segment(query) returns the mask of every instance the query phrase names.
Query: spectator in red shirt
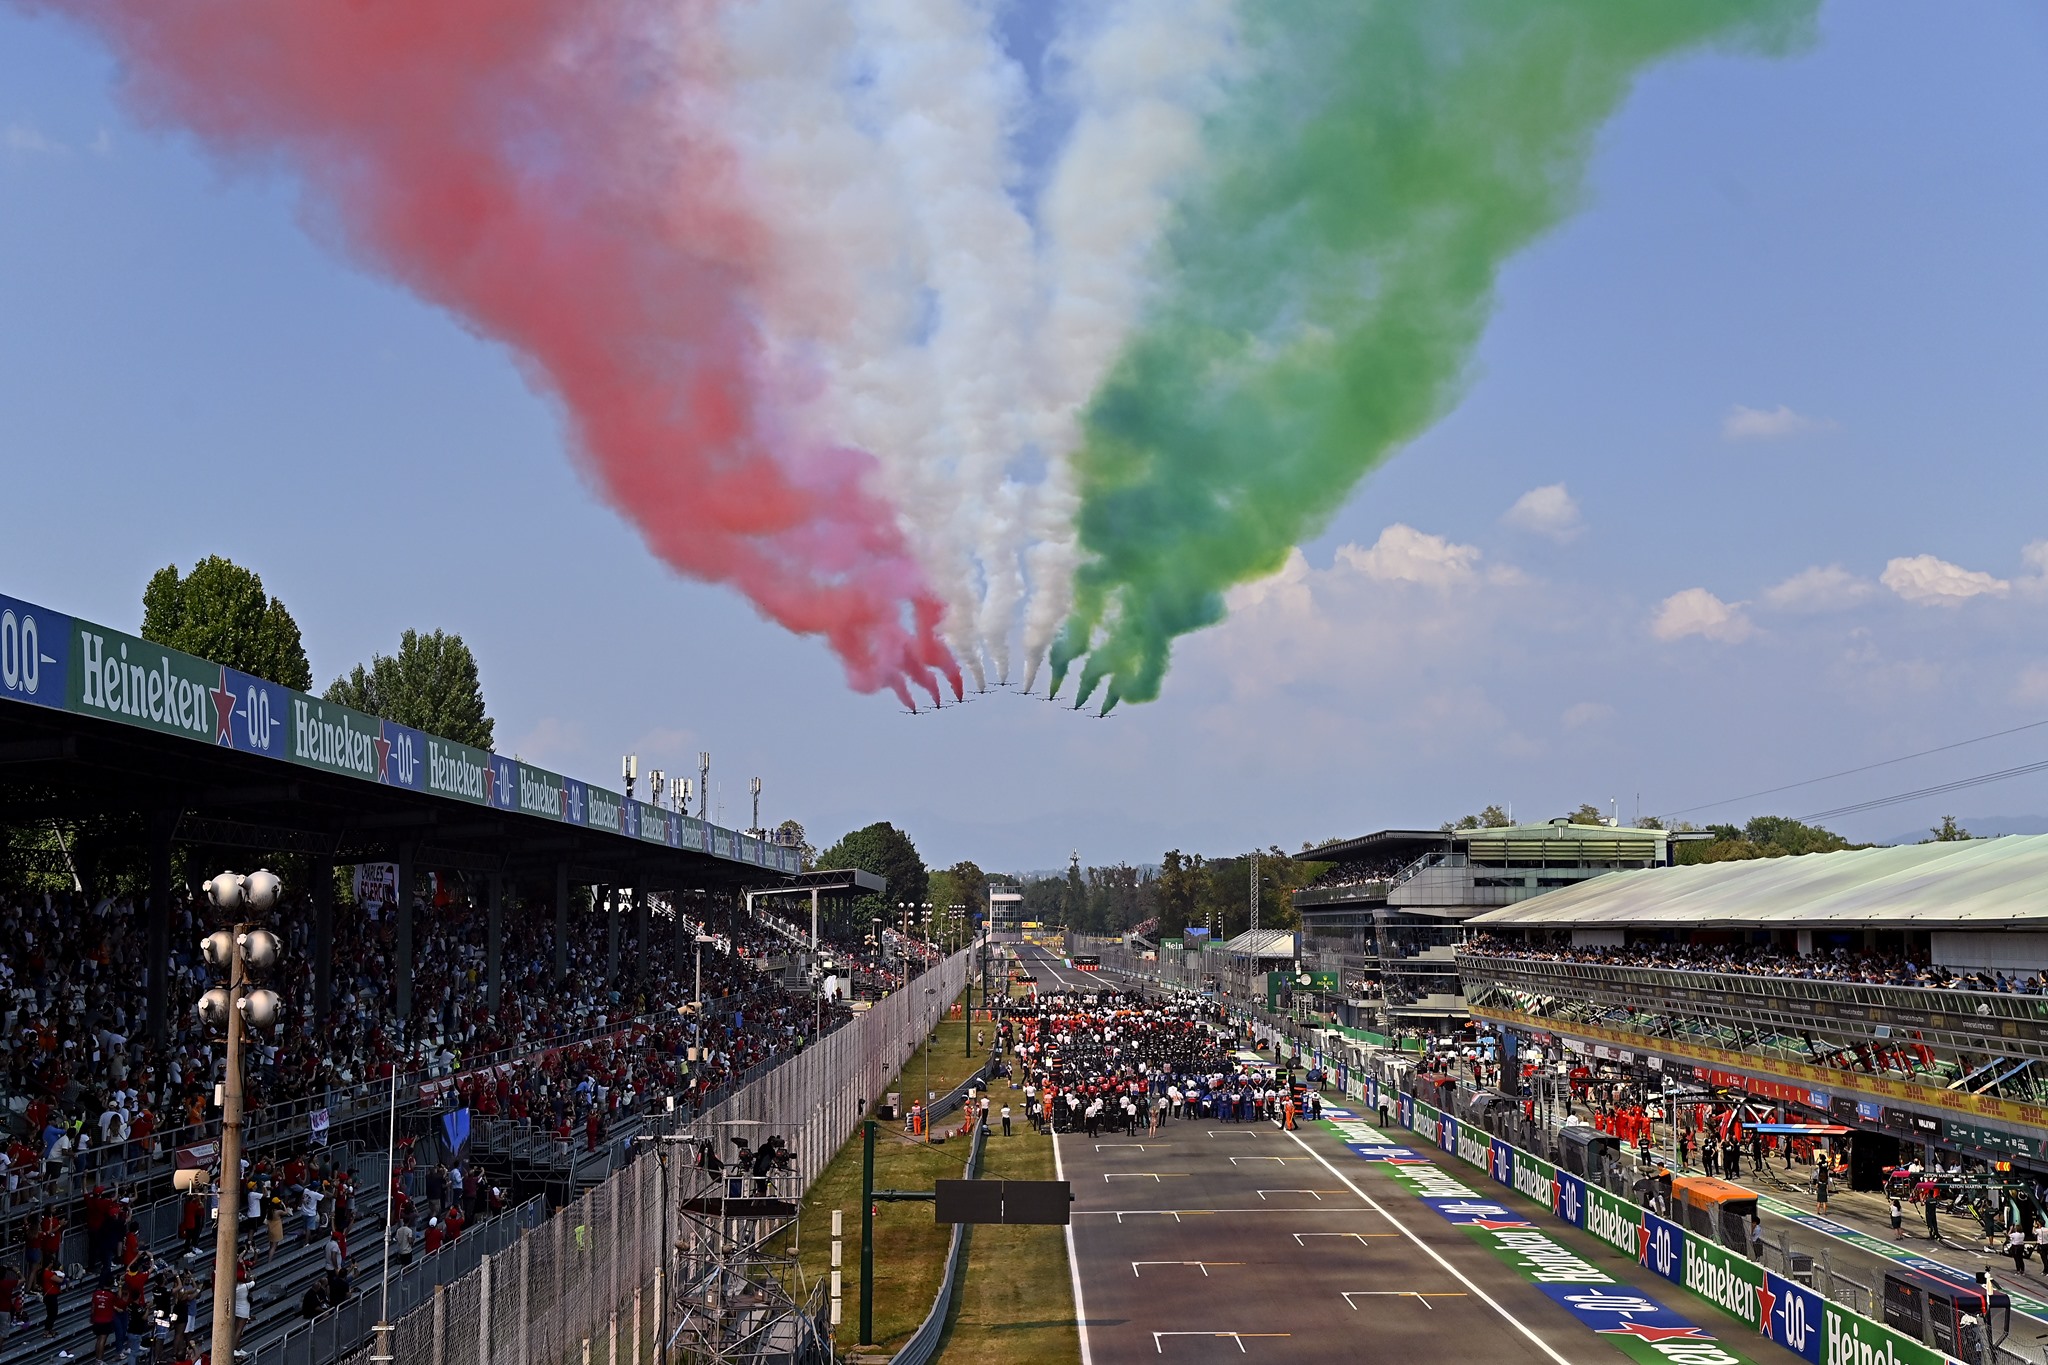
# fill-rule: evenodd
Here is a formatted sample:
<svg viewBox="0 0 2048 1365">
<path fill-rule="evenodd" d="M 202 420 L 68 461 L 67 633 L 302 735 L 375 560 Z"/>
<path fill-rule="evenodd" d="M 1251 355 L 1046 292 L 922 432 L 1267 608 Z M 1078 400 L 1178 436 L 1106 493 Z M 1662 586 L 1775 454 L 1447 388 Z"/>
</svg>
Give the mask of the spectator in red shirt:
<svg viewBox="0 0 2048 1365">
<path fill-rule="evenodd" d="M 55 1340 L 60 1298 L 65 1279 L 63 1272 L 55 1265 L 55 1259 L 52 1255 L 44 1260 L 38 1276 L 37 1288 L 44 1301 L 44 1318 L 43 1329 L 45 1338 Z"/>
<path fill-rule="evenodd" d="M 114 1288 L 112 1274 L 102 1274 L 90 1299 L 90 1326 L 95 1339 L 94 1359 L 99 1361 L 103 1357 L 108 1338 L 114 1330 L 115 1319 L 120 1309 L 120 1299 Z"/>
<path fill-rule="evenodd" d="M 438 1251 L 442 1246 L 445 1236 L 439 1218 L 430 1218 L 424 1239 L 424 1246 L 426 1253 L 430 1255 Z"/>
</svg>

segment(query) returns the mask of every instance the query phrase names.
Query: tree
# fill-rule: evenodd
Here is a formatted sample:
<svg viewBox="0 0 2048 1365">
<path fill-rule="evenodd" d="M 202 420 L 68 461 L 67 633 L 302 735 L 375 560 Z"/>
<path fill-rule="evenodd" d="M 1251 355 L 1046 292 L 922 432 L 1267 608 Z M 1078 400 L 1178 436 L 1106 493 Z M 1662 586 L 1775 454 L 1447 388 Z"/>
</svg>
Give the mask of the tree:
<svg viewBox="0 0 2048 1365">
<path fill-rule="evenodd" d="M 1023 918 L 1043 925 L 1060 926 L 1065 925 L 1064 910 L 1065 883 L 1061 878 L 1041 877 L 1023 881 L 1021 885 Z"/>
<path fill-rule="evenodd" d="M 1606 818 L 1597 806 L 1590 803 L 1582 803 L 1569 817 L 1571 823 L 1577 825 L 1597 826 L 1606 824 Z"/>
<path fill-rule="evenodd" d="M 1070 854 L 1070 864 L 1066 879 L 1063 901 L 1064 922 L 1070 927 L 1084 927 L 1087 922 L 1087 895 L 1079 864 L 1078 850 Z"/>
<path fill-rule="evenodd" d="M 809 842 L 803 825 L 794 819 L 787 819 L 775 829 L 776 841 L 783 846 L 794 848 L 799 852 L 801 869 L 808 872 L 817 869 L 817 851 Z"/>
<path fill-rule="evenodd" d="M 1705 829 L 1715 837 L 1707 843 L 1688 843 L 1680 846 L 1677 861 L 1683 864 L 1698 864 L 1834 852 L 1856 847 L 1834 832 L 1785 817 L 1761 816 L 1740 827 L 1730 824 L 1710 824 Z"/>
<path fill-rule="evenodd" d="M 459 743 L 487 750 L 494 746 L 494 724 L 485 707 L 475 657 L 461 636 L 437 630 L 428 635 L 409 629 L 403 633 L 396 656 L 373 655 L 369 668 L 359 664 L 328 687 L 324 699 Z"/>
<path fill-rule="evenodd" d="M 1763 851 L 1763 857 L 1795 856 L 1813 853 L 1841 851 L 1850 847 L 1849 841 L 1831 831 L 1786 817 L 1763 816 L 1754 818 L 1744 827 L 1744 836 Z"/>
<path fill-rule="evenodd" d="M 1490 804 L 1477 814 L 1468 814 L 1453 822 L 1445 822 L 1440 828 L 1447 832 L 1454 829 L 1465 830 L 1481 828 L 1502 828 L 1512 826 L 1513 820 L 1499 804 Z"/>
<path fill-rule="evenodd" d="M 1970 841 L 1976 837 L 1958 824 L 1955 817 L 1951 815 L 1944 815 L 1939 826 L 1930 829 L 1931 838 L 1920 842 L 1947 842 Z"/>
<path fill-rule="evenodd" d="M 175 563 L 153 573 L 144 591 L 141 633 L 143 638 L 299 691 L 311 690 L 311 674 L 298 625 L 281 600 L 266 595 L 260 576 L 216 554 L 197 561 L 190 573 L 181 577 Z"/>
<path fill-rule="evenodd" d="M 1156 889 L 1161 936 L 1178 938 L 1187 926 L 1197 922 L 1197 898 L 1203 860 L 1200 855 L 1186 855 L 1174 848 L 1164 855 Z"/>
<path fill-rule="evenodd" d="M 862 898 L 870 914 L 885 910 L 892 919 L 899 903 L 926 901 L 930 876 L 912 841 L 891 823 L 878 822 L 849 833 L 817 857 L 818 866 L 827 869 L 860 869 L 884 878 L 887 887 L 880 897 Z"/>
<path fill-rule="evenodd" d="M 970 924 L 977 913 L 986 913 L 988 906 L 988 877 L 973 861 L 963 860 L 947 870 L 952 886 L 947 903 L 964 905 Z M 939 905 L 938 897 L 933 896 L 934 905 Z"/>
</svg>

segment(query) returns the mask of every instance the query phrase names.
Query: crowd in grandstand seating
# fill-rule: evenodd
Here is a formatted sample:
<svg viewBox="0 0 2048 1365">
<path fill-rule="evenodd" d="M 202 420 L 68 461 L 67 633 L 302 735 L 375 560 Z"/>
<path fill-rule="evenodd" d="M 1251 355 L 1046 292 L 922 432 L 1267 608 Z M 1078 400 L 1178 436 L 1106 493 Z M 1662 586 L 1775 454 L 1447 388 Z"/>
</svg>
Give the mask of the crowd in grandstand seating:
<svg viewBox="0 0 2048 1365">
<path fill-rule="evenodd" d="M 697 1106 L 759 1064 L 790 1053 L 849 1016 L 844 1004 L 792 993 L 758 964 L 786 953 L 787 940 L 739 917 L 716 916 L 706 927 L 718 943 L 677 962 L 672 925 L 656 922 L 645 955 L 633 941 L 633 914 L 622 915 L 618 979 L 607 980 L 608 936 L 583 922 L 567 944 L 568 978 L 556 981 L 553 907 L 506 907 L 499 1008 L 487 1007 L 486 912 L 459 896 L 441 895 L 415 909 L 413 1013 L 402 1025 L 391 1018 L 395 917 L 380 905 L 335 905 L 332 1009 L 315 1018 L 312 917 L 292 899 L 274 917 L 287 948 L 272 985 L 288 1003 L 287 1024 L 247 1053 L 251 1111 L 401 1074 L 448 1077 L 451 1104 L 485 1117 L 525 1118 L 553 1133 L 560 1151 L 595 1149 L 619 1117 L 660 1094 Z M 211 1284 L 183 1264 L 204 1255 L 213 1220 L 205 1200 L 189 1195 L 179 1209 L 177 1248 L 139 1245 L 133 1183 L 171 1147 L 215 1136 L 220 1044 L 202 1032 L 191 1004 L 209 983 L 196 946 L 211 913 L 191 903 L 172 907 L 168 1040 L 156 1043 L 147 1024 L 146 922 L 131 899 L 0 888 L 0 1266 L 0 1339 L 41 1312 L 50 1335 L 77 1303 L 120 1358 L 131 1334 L 160 1321 L 175 1353 L 204 1333 L 197 1316 Z M 302 1306 L 309 1318 L 349 1293 L 353 1180 L 296 1124 L 292 1141 L 249 1151 L 245 1256 L 235 1291 L 238 1312 L 247 1313 L 253 1268 L 294 1237 L 318 1243 L 325 1269 Z M 420 1167 L 405 1150 L 392 1184 L 400 1262 L 437 1251 L 506 1198 L 459 1165 Z"/>
<path fill-rule="evenodd" d="M 1387 882 L 1398 872 L 1403 864 L 1396 862 L 1375 862 L 1353 861 L 1336 864 L 1309 882 L 1304 889 L 1312 890 L 1349 888 Z"/>
<path fill-rule="evenodd" d="M 1503 957 L 1733 974 L 1758 975 L 1928 988 L 2000 993 L 2048 994 L 2048 973 L 2007 973 L 2002 970 L 1957 970 L 1895 953 L 1854 952 L 1838 948 L 1803 956 L 1766 945 L 1646 942 L 1626 945 L 1596 946 L 1511 942 L 1482 934 L 1467 942 L 1461 951 Z"/>
<path fill-rule="evenodd" d="M 274 985 L 288 1005 L 286 1025 L 251 1046 L 247 1074 L 251 1112 L 400 1073 L 459 1074 L 497 1052 L 512 1057 L 558 1039 L 571 1045 L 514 1061 L 486 1082 L 472 1073 L 462 1083 L 481 1111 L 515 1106 L 555 1124 L 589 1121 L 589 1105 L 565 1102 L 565 1094 L 587 1084 L 627 1102 L 651 1087 L 697 1100 L 765 1060 L 786 1054 L 845 1017 L 845 1007 L 794 995 L 753 963 L 785 952 L 786 942 L 757 927 L 717 920 L 718 946 L 702 953 L 702 1017 L 691 1010 L 698 987 L 695 957 L 676 963 L 671 926 L 657 922 L 646 955 L 631 942 L 633 915 L 623 915 L 619 981 L 606 981 L 606 934 L 571 932 L 566 982 L 555 982 L 553 908 L 509 906 L 504 917 L 503 981 L 499 1008 L 487 1008 L 485 913 L 456 896 L 416 909 L 413 1013 L 402 1029 L 391 1020 L 394 915 L 377 906 L 336 905 L 332 1008 L 314 1018 L 311 917 L 289 900 L 276 917 L 287 948 Z M 133 900 L 0 890 L 0 1178 L 8 1208 L 56 1195 L 78 1198 L 99 1183 L 116 1190 L 160 1150 L 207 1136 L 222 1047 L 200 1029 L 192 1003 L 209 983 L 196 948 L 210 913 L 186 903 L 172 908 L 169 1038 L 153 1042 L 145 1019 L 147 934 Z M 625 1021 L 645 1017 L 659 1022 L 630 1039 L 615 1037 Z"/>
</svg>

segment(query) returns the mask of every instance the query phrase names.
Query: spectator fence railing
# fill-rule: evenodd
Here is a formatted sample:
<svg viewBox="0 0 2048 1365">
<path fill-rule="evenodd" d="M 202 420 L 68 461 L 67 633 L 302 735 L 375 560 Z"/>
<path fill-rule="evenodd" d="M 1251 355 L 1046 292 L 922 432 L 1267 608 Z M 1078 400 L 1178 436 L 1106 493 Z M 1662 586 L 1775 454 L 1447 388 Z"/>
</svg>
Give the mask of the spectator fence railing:
<svg viewBox="0 0 2048 1365">
<path fill-rule="evenodd" d="M 481 1257 L 473 1270 L 439 1286 L 394 1322 L 388 1344 L 365 1343 L 347 1357 L 348 1365 L 368 1365 L 385 1354 L 406 1365 L 545 1365 L 587 1359 L 613 1365 L 646 1365 L 674 1312 L 664 1299 L 669 1287 L 668 1264 L 679 1223 L 662 1160 L 631 1159 L 625 1167 L 513 1242 Z M 744 1136 L 756 1144 L 773 1134 L 789 1142 L 805 1192 L 924 1038 L 932 1017 L 921 990 L 899 990 L 695 1116 L 685 1108 L 655 1112 L 631 1150 L 636 1158 L 679 1131 Z M 974 959 L 971 949 L 944 959 L 923 979 L 941 1002 L 950 1003 L 963 991 Z M 276 1365 L 302 1365 L 295 1357 Z"/>
</svg>

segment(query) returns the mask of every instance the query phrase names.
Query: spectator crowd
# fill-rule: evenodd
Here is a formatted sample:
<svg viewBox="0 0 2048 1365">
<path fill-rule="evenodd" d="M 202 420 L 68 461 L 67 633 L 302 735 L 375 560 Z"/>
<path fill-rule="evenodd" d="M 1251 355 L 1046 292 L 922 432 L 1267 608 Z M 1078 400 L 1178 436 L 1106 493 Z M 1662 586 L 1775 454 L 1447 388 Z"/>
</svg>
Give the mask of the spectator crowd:
<svg viewBox="0 0 2048 1365">
<path fill-rule="evenodd" d="M 448 882 L 415 911 L 411 1017 L 392 1017 L 396 915 L 380 903 L 334 905 L 332 1003 L 324 1016 L 314 1009 L 313 923 L 302 899 L 289 897 L 273 919 L 287 949 L 271 984 L 287 1004 L 284 1024 L 244 1053 L 252 1132 L 266 1114 L 292 1117 L 279 1151 L 254 1150 L 264 1191 L 290 1217 L 302 1218 L 319 1155 L 312 1115 L 340 1091 L 385 1088 L 393 1075 L 442 1083 L 450 1105 L 547 1124 L 561 1144 L 594 1148 L 618 1114 L 659 1093 L 693 1106 L 762 1064 L 792 1053 L 848 1017 L 845 1005 L 794 993 L 758 965 L 785 952 L 785 941 L 736 915 L 706 926 L 716 944 L 677 963 L 671 924 L 655 922 L 645 952 L 633 939 L 633 915 L 622 915 L 617 977 L 609 976 L 606 934 L 576 923 L 566 946 L 567 978 L 557 982 L 553 906 L 507 906 L 503 922 L 502 990 L 495 1010 L 487 1001 L 486 912 Z M 41 1294 L 35 1250 L 47 1236 L 83 1225 L 114 1241 L 147 1176 L 162 1177 L 169 1151 L 215 1138 L 223 1045 L 201 1028 L 192 1004 L 210 983 L 198 949 L 212 912 L 181 897 L 171 907 L 167 1037 L 157 1042 L 147 1019 L 147 914 L 134 899 L 0 887 L 0 1261 L 15 1269 L 15 1292 Z M 120 1274 L 127 1260 L 93 1254 L 88 1274 Z"/>
<path fill-rule="evenodd" d="M 1904 953 L 1861 952 L 1838 948 L 1803 955 L 1765 944 L 1653 942 L 1600 946 L 1575 946 L 1569 943 L 1513 942 L 1481 933 L 1465 943 L 1460 952 L 1486 956 L 1743 975 L 1753 975 L 1991 993 L 2048 994 L 2048 973 L 1958 969 L 1920 961 Z"/>
</svg>

